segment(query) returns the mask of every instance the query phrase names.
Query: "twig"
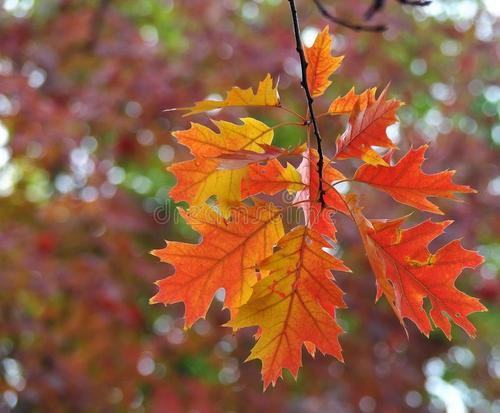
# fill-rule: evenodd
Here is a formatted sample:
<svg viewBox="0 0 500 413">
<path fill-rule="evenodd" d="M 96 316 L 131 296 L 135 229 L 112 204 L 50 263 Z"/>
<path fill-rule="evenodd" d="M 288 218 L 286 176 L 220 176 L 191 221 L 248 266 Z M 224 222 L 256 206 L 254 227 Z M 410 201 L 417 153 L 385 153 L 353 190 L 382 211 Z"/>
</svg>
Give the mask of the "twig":
<svg viewBox="0 0 500 413">
<path fill-rule="evenodd" d="M 325 192 L 323 186 L 323 165 L 324 163 L 322 147 L 322 140 L 314 113 L 313 101 L 314 101 L 307 83 L 307 64 L 308 66 L 300 36 L 300 29 L 295 1 L 293 0 L 289 0 L 289 2 L 292 18 L 296 45 L 296 49 L 300 59 L 302 77 L 301 84 L 306 96 L 309 114 L 309 120 L 313 128 L 313 132 L 317 142 L 318 158 L 317 166 L 319 178 L 319 201 L 323 207 L 325 205 L 324 196 Z"/>
<path fill-rule="evenodd" d="M 91 36 L 88 41 L 87 46 L 88 50 L 93 50 L 96 46 L 99 40 L 101 32 L 105 14 L 111 0 L 100 0 L 99 4 L 96 9 L 92 20 L 90 30 L 91 28 Z"/>
<path fill-rule="evenodd" d="M 360 24 L 352 23 L 346 20 L 333 15 L 326 8 L 320 0 L 313 0 L 320 13 L 327 19 L 331 21 L 336 24 L 343 26 L 356 31 L 381 32 L 386 30 L 388 28 L 384 25 L 364 25 Z"/>
<path fill-rule="evenodd" d="M 373 0 L 373 2 L 369 9 L 365 12 L 364 16 L 365 20 L 369 20 L 371 18 L 385 6 L 385 0 Z M 432 0 L 397 0 L 400 4 L 404 5 L 415 6 L 426 6 L 431 4 Z"/>
</svg>

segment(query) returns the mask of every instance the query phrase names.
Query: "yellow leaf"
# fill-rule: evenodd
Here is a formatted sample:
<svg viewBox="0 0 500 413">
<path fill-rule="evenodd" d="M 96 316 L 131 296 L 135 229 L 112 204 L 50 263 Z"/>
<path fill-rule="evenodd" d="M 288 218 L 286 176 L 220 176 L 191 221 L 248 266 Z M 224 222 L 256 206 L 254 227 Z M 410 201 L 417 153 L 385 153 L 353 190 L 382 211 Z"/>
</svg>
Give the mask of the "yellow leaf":
<svg viewBox="0 0 500 413">
<path fill-rule="evenodd" d="M 192 206 L 197 206 L 202 204 L 210 197 L 215 196 L 217 200 L 217 204 L 222 215 L 227 218 L 231 213 L 231 209 L 237 206 L 241 203 L 241 182 L 247 172 L 248 167 L 232 170 L 219 170 L 217 161 L 209 159 L 198 159 L 183 162 L 172 165 L 169 169 L 177 178 L 177 183 L 170 193 L 170 196 L 176 201 L 186 201 Z"/>
<path fill-rule="evenodd" d="M 173 132 L 173 134 L 180 143 L 190 148 L 193 155 L 206 158 L 215 157 L 224 153 L 228 153 L 244 149 L 261 153 L 265 150 L 258 144 L 271 144 L 274 134 L 273 130 L 264 123 L 252 118 L 240 118 L 241 124 L 237 124 L 225 121 L 212 121 L 219 131 L 218 133 L 207 127 L 197 123 L 192 123 L 190 129 L 186 130 Z"/>
<path fill-rule="evenodd" d="M 221 212 L 223 216 L 229 217 L 231 208 L 239 205 L 241 201 L 241 182 L 248 172 L 247 166 L 238 169 L 226 170 L 219 169 L 219 165 L 215 157 L 221 154 L 244 149 L 259 152 L 264 152 L 260 144 L 270 144 L 274 135 L 273 130 L 263 123 L 251 118 L 242 118 L 241 125 L 223 121 L 214 121 L 219 133 L 199 124 L 192 124 L 190 129 L 173 133 L 179 142 L 189 147 L 197 159 L 190 160 L 172 165 L 169 169 L 177 178 L 177 183 L 170 193 L 171 197 L 176 201 L 185 201 L 192 205 L 199 205 L 205 202 L 210 197 L 215 195 Z"/>
<path fill-rule="evenodd" d="M 226 98 L 220 101 L 210 100 L 197 101 L 194 106 L 181 109 L 189 110 L 189 112 L 183 116 L 189 116 L 198 113 L 209 111 L 226 107 L 245 106 L 271 106 L 275 107 L 280 105 L 279 95 L 277 89 L 277 85 L 273 87 L 273 80 L 270 74 L 267 74 L 264 80 L 260 81 L 256 93 L 250 88 L 246 89 L 242 89 L 236 86 L 227 92 Z"/>
</svg>

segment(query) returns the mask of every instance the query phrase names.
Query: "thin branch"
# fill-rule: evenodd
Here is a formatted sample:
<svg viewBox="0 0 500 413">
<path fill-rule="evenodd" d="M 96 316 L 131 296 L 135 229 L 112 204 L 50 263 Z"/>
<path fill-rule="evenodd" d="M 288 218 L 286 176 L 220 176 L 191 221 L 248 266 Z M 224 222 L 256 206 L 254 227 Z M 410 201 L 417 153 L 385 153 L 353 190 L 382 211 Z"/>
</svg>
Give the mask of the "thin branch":
<svg viewBox="0 0 500 413">
<path fill-rule="evenodd" d="M 398 0 L 399 2 L 400 3 L 404 5 L 417 6 L 426 6 L 431 4 L 432 2 L 432 0 Z"/>
<path fill-rule="evenodd" d="M 365 12 L 364 16 L 365 20 L 368 20 L 374 16 L 378 12 L 384 8 L 386 0 L 373 0 L 373 2 L 369 9 Z M 400 4 L 404 5 L 415 6 L 419 7 L 420 6 L 426 6 L 431 4 L 432 0 L 397 0 Z"/>
<path fill-rule="evenodd" d="M 384 7 L 385 1 L 386 0 L 373 0 L 372 4 L 369 8 L 365 13 L 364 16 L 365 20 L 369 20 L 370 19 L 378 12 Z"/>
<path fill-rule="evenodd" d="M 104 17 L 107 9 L 111 1 L 112 0 L 100 0 L 100 1 L 94 13 L 93 18 L 91 22 L 91 35 L 88 41 L 87 46 L 88 50 L 93 50 L 96 46 L 99 40 L 101 34 L 102 28 L 104 21 Z"/>
<path fill-rule="evenodd" d="M 318 158 L 317 166 L 319 178 L 319 201 L 323 207 L 325 205 L 324 196 L 325 192 L 323 186 L 323 165 L 324 163 L 322 147 L 322 140 L 317 123 L 317 121 L 315 117 L 313 103 L 314 101 L 307 83 L 307 64 L 308 66 L 300 36 L 300 29 L 295 1 L 293 0 L 289 0 L 296 44 L 296 49 L 300 59 L 302 76 L 301 83 L 305 93 L 308 107 L 309 116 L 309 120 L 311 123 L 313 128 L 313 132 L 317 142 Z"/>
<path fill-rule="evenodd" d="M 326 8 L 320 0 L 313 0 L 320 13 L 327 19 L 331 21 L 336 24 L 343 26 L 356 31 L 381 32 L 386 30 L 388 28 L 384 25 L 365 25 L 353 23 L 346 20 L 333 15 Z"/>
</svg>

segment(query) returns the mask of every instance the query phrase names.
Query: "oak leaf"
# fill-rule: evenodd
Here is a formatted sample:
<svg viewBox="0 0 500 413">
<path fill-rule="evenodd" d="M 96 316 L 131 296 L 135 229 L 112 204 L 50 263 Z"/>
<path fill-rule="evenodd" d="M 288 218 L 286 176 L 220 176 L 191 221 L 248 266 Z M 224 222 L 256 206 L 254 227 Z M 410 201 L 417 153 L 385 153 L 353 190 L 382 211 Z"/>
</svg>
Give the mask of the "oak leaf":
<svg viewBox="0 0 500 413">
<path fill-rule="evenodd" d="M 468 193 L 476 191 L 467 186 L 454 184 L 451 179 L 456 171 L 446 171 L 433 174 L 425 174 L 421 168 L 425 159 L 424 155 L 427 149 L 428 145 L 424 145 L 416 149 L 412 149 L 393 166 L 375 166 L 367 164 L 361 166 L 355 173 L 354 180 L 368 184 L 388 193 L 393 199 L 404 204 L 409 205 L 421 210 L 441 214 L 443 213 L 438 207 L 427 199 L 427 197 L 440 197 L 454 199 L 454 192 Z"/>
<path fill-rule="evenodd" d="M 484 260 L 477 252 L 464 249 L 459 240 L 454 240 L 432 253 L 428 249 L 429 243 L 444 232 L 444 229 L 453 221 L 447 221 L 436 223 L 429 220 L 407 229 L 400 228 L 405 218 L 393 220 L 366 220 L 357 209 L 356 217 L 370 263 L 377 279 L 377 299 L 384 293 L 403 324 L 405 318 L 410 319 L 427 337 L 432 329 L 430 320 L 451 339 L 450 319 L 465 330 L 469 336 L 475 337 L 475 327 L 466 317 L 472 313 L 486 310 L 479 300 L 460 291 L 455 286 L 455 282 L 464 268 L 476 268 Z M 425 297 L 431 302 L 431 309 L 428 315 L 423 305 Z"/>
<path fill-rule="evenodd" d="M 262 374 L 265 388 L 270 384 L 275 384 L 286 367 L 295 377 L 301 365 L 302 348 L 304 344 L 312 355 L 318 348 L 322 353 L 332 355 L 342 361 L 342 356 L 338 338 L 342 330 L 335 321 L 334 314 L 336 308 L 344 308 L 343 293 L 334 283 L 331 270 L 350 271 L 340 260 L 328 254 L 324 249 L 331 246 L 318 233 L 301 225 L 285 235 L 278 243 L 278 251 L 260 263 L 260 268 L 269 274 L 253 286 L 253 293 L 248 302 L 240 308 L 236 318 L 227 324 L 235 328 L 256 326 L 260 328 L 259 338 L 248 359 L 262 359 Z"/>
<path fill-rule="evenodd" d="M 261 145 L 271 143 L 274 136 L 273 129 L 262 122 L 248 117 L 240 119 L 241 124 L 237 124 L 225 121 L 212 121 L 218 130 L 218 133 L 207 127 L 197 123 L 192 123 L 189 129 L 180 131 L 176 131 L 172 133 L 180 143 L 190 148 L 191 153 L 196 156 L 207 158 L 216 157 L 222 154 L 245 150 L 261 153 L 265 152 Z"/>
<path fill-rule="evenodd" d="M 219 129 L 218 133 L 200 124 L 192 124 L 190 129 L 173 133 L 179 142 L 189 147 L 191 151 L 196 157 L 195 159 L 174 164 L 167 169 L 176 176 L 177 182 L 170 192 L 170 196 L 176 201 L 185 201 L 194 206 L 203 204 L 209 197 L 216 196 L 217 202 L 222 214 L 227 218 L 230 214 L 230 210 L 241 203 L 241 182 L 248 172 L 246 165 L 239 169 L 225 170 L 220 169 L 218 162 L 215 158 L 220 155 L 244 149 L 257 152 L 265 152 L 259 144 L 271 144 L 274 134 L 272 128 L 257 120 L 250 118 L 243 118 L 240 125 L 223 121 L 214 121 L 215 126 Z"/>
<path fill-rule="evenodd" d="M 396 111 L 403 104 L 399 101 L 394 99 L 386 100 L 387 87 L 375 101 L 370 104 L 363 110 L 358 99 L 349 118 L 348 126 L 344 133 L 338 137 L 336 144 L 337 148 L 336 159 L 359 158 L 372 165 L 387 165 L 387 162 L 371 147 L 376 146 L 386 148 L 394 148 L 396 147 L 389 138 L 386 131 L 387 127 L 397 122 Z"/>
<path fill-rule="evenodd" d="M 194 106 L 180 109 L 190 111 L 183 116 L 188 116 L 199 113 L 227 107 L 246 106 L 272 106 L 276 107 L 280 105 L 280 101 L 277 86 L 273 86 L 273 80 L 270 74 L 267 74 L 264 80 L 260 81 L 255 94 L 252 88 L 242 89 L 236 86 L 229 90 L 224 100 L 205 100 L 196 102 Z"/>
<path fill-rule="evenodd" d="M 250 165 L 248 173 L 242 181 L 242 198 L 244 198 L 261 193 L 272 195 L 284 190 L 293 191 L 299 190 L 303 187 L 302 182 L 302 177 L 295 167 L 289 163 L 284 168 L 278 159 L 272 159 L 264 164 L 259 163 Z"/>
<path fill-rule="evenodd" d="M 359 106 L 359 110 L 363 111 L 370 105 L 374 103 L 376 99 L 376 88 L 367 89 L 359 95 L 355 92 L 354 86 L 346 95 L 337 98 L 333 100 L 328 109 L 328 114 L 331 115 L 350 114 L 354 109 L 357 103 Z"/>
<path fill-rule="evenodd" d="M 307 61 L 307 67 L 306 71 L 307 77 L 307 82 L 312 96 L 315 97 L 322 95 L 332 82 L 328 79 L 338 68 L 343 60 L 343 56 L 332 56 L 331 53 L 332 41 L 329 32 L 329 28 L 327 25 L 317 36 L 312 47 L 305 47 L 305 54 Z"/>
<path fill-rule="evenodd" d="M 205 203 L 210 197 L 215 196 L 217 201 L 217 205 L 222 215 L 227 218 L 230 216 L 232 209 L 240 205 L 241 201 L 241 183 L 247 172 L 246 168 L 230 170 L 220 170 L 217 161 L 212 159 L 198 159 L 175 163 L 167 169 L 174 174 L 177 180 L 176 185 L 170 190 L 170 195 L 176 202 L 185 201 L 194 206 L 199 206 Z"/>
<path fill-rule="evenodd" d="M 257 280 L 256 265 L 273 252 L 273 246 L 283 235 L 283 227 L 279 209 L 272 204 L 256 200 L 254 206 L 243 205 L 234 211 L 230 221 L 225 220 L 208 205 L 190 209 L 190 213 L 184 215 L 188 223 L 201 234 L 202 240 L 199 244 L 192 244 L 168 241 L 166 248 L 151 252 L 162 261 L 171 264 L 175 267 L 175 274 L 157 282 L 160 291 L 149 301 L 153 303 L 171 304 L 182 301 L 185 306 L 185 322 L 188 327 L 200 318 L 204 317 L 216 291 L 221 288 L 225 289 L 225 307 L 229 308 L 233 317 L 236 313 L 236 309 L 248 300 L 252 292 L 252 286 Z"/>
</svg>

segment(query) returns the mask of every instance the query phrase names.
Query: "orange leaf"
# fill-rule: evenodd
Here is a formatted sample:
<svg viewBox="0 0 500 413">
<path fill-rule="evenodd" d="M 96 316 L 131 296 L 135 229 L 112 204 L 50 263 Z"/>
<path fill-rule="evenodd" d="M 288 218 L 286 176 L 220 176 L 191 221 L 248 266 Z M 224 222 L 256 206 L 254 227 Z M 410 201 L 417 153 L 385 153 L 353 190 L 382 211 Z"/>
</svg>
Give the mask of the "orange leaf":
<svg viewBox="0 0 500 413">
<path fill-rule="evenodd" d="M 425 159 L 424 156 L 428 145 L 424 145 L 416 149 L 412 149 L 397 163 L 393 166 L 374 166 L 366 164 L 361 166 L 356 172 L 354 179 L 360 182 L 368 184 L 388 193 L 395 200 L 404 204 L 412 206 L 421 210 L 442 214 L 441 210 L 434 204 L 427 199 L 427 197 L 435 197 L 454 198 L 454 192 L 460 192 L 465 193 L 476 192 L 468 186 L 454 184 L 451 179 L 456 171 L 446 171 L 430 175 L 423 173 L 421 167 Z"/>
<path fill-rule="evenodd" d="M 312 47 L 305 47 L 305 54 L 308 65 L 306 72 L 308 85 L 312 96 L 314 97 L 322 95 L 331 83 L 328 79 L 337 69 L 340 65 L 343 59 L 343 56 L 331 56 L 331 47 L 332 43 L 328 26 L 326 26 L 321 33 L 318 34 Z"/>
<path fill-rule="evenodd" d="M 248 359 L 262 359 L 262 374 L 265 388 L 270 384 L 275 384 L 286 367 L 295 377 L 301 365 L 301 356 L 303 344 L 312 355 L 318 349 L 325 354 L 330 354 L 342 361 L 342 356 L 338 338 L 342 330 L 335 321 L 334 314 L 336 308 L 344 308 L 343 293 L 335 284 L 330 270 L 349 271 L 340 260 L 326 253 L 323 249 L 331 246 L 318 233 L 301 225 L 285 235 L 278 244 L 279 250 L 262 262 L 259 267 L 270 274 L 254 286 L 252 295 L 248 303 L 241 307 L 236 318 L 227 324 L 235 328 L 259 326 L 260 330 L 259 338 Z"/>
<path fill-rule="evenodd" d="M 400 229 L 405 218 L 393 220 L 366 220 L 357 209 L 355 213 L 370 263 L 376 275 L 378 288 L 377 298 L 384 293 L 401 321 L 405 318 L 410 319 L 427 337 L 432 329 L 430 320 L 451 339 L 451 328 L 450 319 L 465 330 L 471 337 L 475 336 L 475 328 L 466 317 L 472 313 L 486 310 L 478 299 L 471 297 L 455 288 L 455 282 L 464 268 L 475 268 L 483 262 L 483 258 L 476 252 L 464 249 L 459 240 L 455 240 L 440 248 L 434 253 L 429 252 L 428 247 L 429 243 L 442 233 L 451 221 L 436 223 L 429 220 L 408 229 Z M 424 298 L 428 298 L 431 304 L 429 316 L 423 306 Z"/>
<path fill-rule="evenodd" d="M 185 216 L 188 223 L 202 235 L 202 241 L 198 244 L 190 244 L 178 242 L 168 242 L 166 248 L 151 252 L 165 262 L 172 264 L 176 270 L 175 274 L 157 282 L 160 291 L 151 299 L 151 303 L 170 304 L 183 301 L 185 308 L 186 325 L 190 326 L 198 319 L 204 317 L 216 291 L 222 287 L 226 290 L 225 305 L 234 317 L 237 309 L 250 298 L 252 285 L 257 281 L 256 264 L 271 253 L 274 245 L 284 233 L 279 209 L 271 204 L 255 200 L 255 205 L 251 207 L 244 205 L 234 211 L 231 221 L 224 220 L 207 205 L 197 208 L 191 208 L 190 213 Z"/>
<path fill-rule="evenodd" d="M 365 110 L 361 110 L 361 104 L 358 100 L 350 116 L 348 126 L 346 130 L 337 140 L 337 148 L 336 159 L 359 158 L 372 165 L 387 165 L 383 158 L 376 152 L 372 148 L 372 146 L 378 146 L 386 148 L 396 148 L 387 135 L 386 128 L 397 121 L 396 111 L 403 104 L 397 100 L 386 100 L 387 87 L 380 95 L 376 101 L 368 105 Z"/>
<path fill-rule="evenodd" d="M 333 115 L 346 114 L 350 114 L 354 109 L 356 104 L 359 102 L 359 110 L 363 111 L 370 105 L 374 103 L 376 99 L 376 88 L 367 89 L 359 95 L 355 94 L 354 86 L 347 94 L 341 97 L 336 98 L 330 105 L 328 110 L 328 114 Z"/>
<path fill-rule="evenodd" d="M 284 190 L 295 191 L 302 189 L 302 178 L 298 171 L 291 164 L 287 163 L 286 169 L 277 159 L 271 159 L 265 165 L 257 164 L 253 164 L 249 166 L 248 175 L 242 180 L 242 199 L 260 193 L 272 195 Z"/>
</svg>

